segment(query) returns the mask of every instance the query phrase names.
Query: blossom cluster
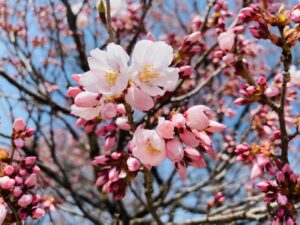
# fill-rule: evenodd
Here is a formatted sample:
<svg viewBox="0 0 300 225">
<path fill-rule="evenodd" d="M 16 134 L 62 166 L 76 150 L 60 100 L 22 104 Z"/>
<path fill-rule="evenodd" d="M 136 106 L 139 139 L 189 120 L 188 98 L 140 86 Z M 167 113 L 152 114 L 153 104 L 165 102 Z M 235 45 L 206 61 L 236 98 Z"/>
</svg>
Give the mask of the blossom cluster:
<svg viewBox="0 0 300 225">
<path fill-rule="evenodd" d="M 43 217 L 45 213 L 45 209 L 50 205 L 47 205 L 42 197 L 34 192 L 37 183 L 37 179 L 40 169 L 36 164 L 36 157 L 32 156 L 28 157 L 23 157 L 20 159 L 15 159 L 15 151 L 12 151 L 10 156 L 6 150 L 2 149 L 0 153 L 0 191 L 1 195 L 0 202 L 0 223 L 12 223 L 24 220 L 28 217 L 35 219 Z M 24 145 L 24 140 L 34 134 L 34 130 L 30 128 L 26 128 L 26 124 L 21 118 L 17 118 L 13 125 L 12 144 L 12 148 L 22 148 Z"/>
</svg>

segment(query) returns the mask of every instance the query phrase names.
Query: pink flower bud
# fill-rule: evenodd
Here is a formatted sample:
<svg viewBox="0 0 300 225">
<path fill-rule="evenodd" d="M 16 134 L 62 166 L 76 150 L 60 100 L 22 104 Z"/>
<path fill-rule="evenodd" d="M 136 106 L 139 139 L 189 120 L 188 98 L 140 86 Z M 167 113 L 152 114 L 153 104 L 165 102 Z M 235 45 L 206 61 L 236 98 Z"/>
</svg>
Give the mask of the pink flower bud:
<svg viewBox="0 0 300 225">
<path fill-rule="evenodd" d="M 257 82 L 260 86 L 264 86 L 265 85 L 267 81 L 264 75 L 260 75 L 257 81 Z"/>
<path fill-rule="evenodd" d="M 194 71 L 193 67 L 188 65 L 186 65 L 181 67 L 180 68 L 179 73 L 180 77 L 187 77 L 191 76 Z"/>
<path fill-rule="evenodd" d="M 183 128 L 185 126 L 186 120 L 184 116 L 180 113 L 177 113 L 173 115 L 171 120 L 174 126 L 174 127 L 179 128 Z"/>
<path fill-rule="evenodd" d="M 24 208 L 31 204 L 32 200 L 33 200 L 33 196 L 30 194 L 25 194 L 27 195 L 22 195 L 22 196 L 18 201 L 18 205 Z"/>
<path fill-rule="evenodd" d="M 264 96 L 265 95 L 268 97 L 273 97 L 278 95 L 279 93 L 279 92 L 278 88 L 272 86 L 268 87 L 264 92 Z"/>
<path fill-rule="evenodd" d="M 162 138 L 169 139 L 173 138 L 174 134 L 174 127 L 171 121 L 167 120 L 163 119 L 165 118 L 160 118 L 159 121 L 157 129 L 157 132 Z"/>
<path fill-rule="evenodd" d="M 259 183 L 258 182 L 257 187 L 258 187 L 260 191 L 265 192 L 267 192 L 269 187 L 270 187 L 270 184 L 266 181 L 264 181 Z"/>
<path fill-rule="evenodd" d="M 23 183 L 23 179 L 21 177 L 17 176 L 13 179 L 15 179 L 15 184 L 18 185 L 22 185 Z"/>
<path fill-rule="evenodd" d="M 177 162 L 182 160 L 184 155 L 184 153 L 182 145 L 180 141 L 176 138 L 175 138 L 171 140 L 166 142 L 166 154 L 169 159 L 174 162 Z"/>
<path fill-rule="evenodd" d="M 31 188 L 35 186 L 37 181 L 37 177 L 35 173 L 31 174 L 25 181 L 25 185 L 29 188 Z"/>
<path fill-rule="evenodd" d="M 36 160 L 36 157 L 32 156 L 30 157 L 26 157 L 24 161 L 25 165 L 28 166 L 33 166 L 31 165 L 35 164 Z"/>
<path fill-rule="evenodd" d="M 233 54 L 229 53 L 227 54 L 226 55 L 222 57 L 222 60 L 227 64 L 232 64 L 235 60 L 235 58 Z"/>
<path fill-rule="evenodd" d="M 105 155 L 103 155 L 99 156 L 95 157 L 95 158 L 92 162 L 93 165 L 105 165 L 106 163 L 109 159 L 110 158 Z"/>
<path fill-rule="evenodd" d="M 85 91 L 78 94 L 74 100 L 76 106 L 81 107 L 91 107 L 96 106 L 99 102 L 99 94 Z"/>
<path fill-rule="evenodd" d="M 231 51 L 233 47 L 235 40 L 235 34 L 231 31 L 233 30 L 229 30 L 229 31 L 224 32 L 220 34 L 218 38 L 218 42 L 220 47 L 223 51 Z"/>
<path fill-rule="evenodd" d="M 259 168 L 258 164 L 254 164 L 254 166 L 252 168 L 250 178 L 253 179 L 254 179 L 262 175 L 262 171 L 260 167 Z"/>
<path fill-rule="evenodd" d="M 0 178 L 0 185 L 1 189 L 6 190 L 10 190 L 14 187 L 15 183 L 15 180 L 10 178 L 11 177 L 5 176 L 1 177 Z"/>
<path fill-rule="evenodd" d="M 70 97 L 75 98 L 78 94 L 82 92 L 82 90 L 78 87 L 69 87 L 68 91 L 67 92 L 67 96 Z"/>
<path fill-rule="evenodd" d="M 27 137 L 31 137 L 34 133 L 35 132 L 34 128 L 28 128 L 27 130 L 26 128 L 25 136 Z"/>
<path fill-rule="evenodd" d="M 200 31 L 195 31 L 197 32 L 194 32 L 188 35 L 186 41 L 193 43 L 197 41 L 201 38 L 202 34 Z"/>
<path fill-rule="evenodd" d="M 14 144 L 17 148 L 22 148 L 23 147 L 25 143 L 23 139 L 21 138 L 17 138 L 13 140 Z"/>
<path fill-rule="evenodd" d="M 37 174 L 40 173 L 41 169 L 36 165 L 34 165 L 33 169 L 32 167 L 32 172 Z"/>
<path fill-rule="evenodd" d="M 110 102 L 106 104 L 102 107 L 101 112 L 101 116 L 103 120 L 109 120 L 115 117 L 117 113 L 117 108 L 115 104 Z"/>
<path fill-rule="evenodd" d="M 215 121 L 210 120 L 209 122 L 209 126 L 204 130 L 211 132 L 211 133 L 215 133 L 220 132 L 226 129 L 226 125 L 220 123 Z"/>
<path fill-rule="evenodd" d="M 105 140 L 104 148 L 104 152 L 107 153 L 111 151 L 114 147 L 116 143 L 116 139 L 115 136 L 108 136 Z"/>
<path fill-rule="evenodd" d="M 278 193 L 277 200 L 278 204 L 282 206 L 286 205 L 288 201 L 287 197 L 286 196 L 281 194 L 282 193 Z"/>
<path fill-rule="evenodd" d="M 191 129 L 195 129 L 200 131 L 203 130 L 209 126 L 209 120 L 206 113 L 210 111 L 211 110 L 207 107 L 203 105 L 195 105 L 197 106 L 193 106 L 188 109 L 185 114 L 186 116 L 186 123 Z"/>
<path fill-rule="evenodd" d="M 185 148 L 184 151 L 187 157 L 189 157 L 191 161 L 190 163 L 192 166 L 199 167 L 201 168 L 206 166 L 205 160 L 204 162 L 202 155 L 195 149 L 193 148 Z"/>
<path fill-rule="evenodd" d="M 184 143 L 185 144 L 190 147 L 196 147 L 198 146 L 200 142 L 192 132 L 186 129 L 184 129 L 183 132 L 182 132 L 179 134 L 180 138 Z"/>
<path fill-rule="evenodd" d="M 37 208 L 33 210 L 32 215 L 31 215 L 33 219 L 35 219 L 43 217 L 45 214 L 45 210 L 41 208 Z"/>
<path fill-rule="evenodd" d="M 18 118 L 14 121 L 13 126 L 13 128 L 15 132 L 24 131 L 26 129 L 26 125 L 23 119 L 22 118 Z"/>
<path fill-rule="evenodd" d="M 293 218 L 291 217 L 289 217 L 286 222 L 286 225 L 295 225 L 296 224 Z M 300 18 L 299 21 L 300 23 Z M 299 11 L 300 11 L 300 10 L 299 9 Z"/>
<path fill-rule="evenodd" d="M 10 165 L 6 165 L 4 171 L 7 176 L 11 176 L 14 172 L 14 167 Z"/>
<path fill-rule="evenodd" d="M 138 170 L 140 166 L 140 162 L 135 158 L 133 157 L 129 157 L 127 160 L 127 164 L 129 171 L 132 171 L 133 172 Z"/>
<path fill-rule="evenodd" d="M 128 131 L 131 128 L 130 125 L 129 125 L 126 117 L 118 117 L 116 120 L 116 124 L 119 129 Z"/>
<path fill-rule="evenodd" d="M 100 176 L 97 178 L 96 185 L 95 183 L 96 187 L 102 186 L 103 184 L 107 182 L 107 178 L 104 177 L 104 176 Z"/>
<path fill-rule="evenodd" d="M 142 111 L 147 111 L 151 109 L 154 105 L 154 102 L 151 96 L 150 96 L 140 89 L 136 87 L 131 87 L 127 89 L 127 93 L 125 96 L 125 100 L 129 105 Z"/>
<path fill-rule="evenodd" d="M 117 112 L 122 115 L 126 114 L 126 110 L 124 104 L 118 104 L 117 107 Z"/>
<path fill-rule="evenodd" d="M 243 98 L 237 98 L 233 103 L 233 104 L 238 105 L 243 105 L 248 103 L 249 101 Z"/>
<path fill-rule="evenodd" d="M 19 198 L 22 194 L 23 193 L 21 187 L 17 187 L 19 186 L 15 187 L 14 187 L 13 191 L 13 195 L 14 197 Z"/>
</svg>

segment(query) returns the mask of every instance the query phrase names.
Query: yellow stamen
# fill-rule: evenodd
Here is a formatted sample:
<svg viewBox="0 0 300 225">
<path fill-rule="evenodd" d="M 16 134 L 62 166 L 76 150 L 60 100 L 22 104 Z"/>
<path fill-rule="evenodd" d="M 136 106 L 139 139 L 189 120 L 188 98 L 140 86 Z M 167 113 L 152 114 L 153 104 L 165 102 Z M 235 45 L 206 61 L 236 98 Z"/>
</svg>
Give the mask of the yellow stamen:
<svg viewBox="0 0 300 225">
<path fill-rule="evenodd" d="M 160 151 L 159 150 L 155 148 L 149 143 L 147 146 L 147 150 L 151 153 L 155 153 Z"/>
<path fill-rule="evenodd" d="M 147 82 L 151 80 L 159 77 L 159 73 L 158 72 L 155 68 L 154 65 L 150 64 L 145 64 L 147 65 L 144 65 L 143 69 L 138 75 L 139 79 L 143 82 Z"/>
<path fill-rule="evenodd" d="M 110 87 L 115 86 L 117 79 L 120 75 L 120 72 L 114 70 L 110 70 L 105 73 L 105 78 L 107 82 Z"/>
</svg>

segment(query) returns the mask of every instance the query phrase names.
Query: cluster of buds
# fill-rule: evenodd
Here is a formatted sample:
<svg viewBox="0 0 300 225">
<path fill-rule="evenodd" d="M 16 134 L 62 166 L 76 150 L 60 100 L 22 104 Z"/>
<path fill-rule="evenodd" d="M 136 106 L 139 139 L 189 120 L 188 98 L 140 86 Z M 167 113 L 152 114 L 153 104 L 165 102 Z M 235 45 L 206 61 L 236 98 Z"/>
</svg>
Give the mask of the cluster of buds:
<svg viewBox="0 0 300 225">
<path fill-rule="evenodd" d="M 273 220 L 273 225 L 280 225 L 284 224 L 284 222 L 288 225 L 295 225 L 296 223 L 295 218 L 296 220 L 296 212 L 294 204 L 295 202 L 299 201 L 300 197 L 300 180 L 298 176 L 293 172 L 288 164 L 287 164 L 282 167 L 282 169 L 277 173 L 275 181 L 266 180 L 262 182 L 257 184 L 258 189 L 266 194 L 263 200 L 267 203 L 276 203 L 277 207 L 274 207 L 273 214 L 274 215 Z"/>
<path fill-rule="evenodd" d="M 113 194 L 116 200 L 121 200 L 124 196 L 126 194 L 126 190 L 129 183 L 135 178 L 140 167 L 140 164 L 138 160 L 128 154 L 115 152 L 110 155 L 102 155 L 95 158 L 92 163 L 98 171 L 98 177 L 96 182 L 96 186 L 104 192 Z"/>
<path fill-rule="evenodd" d="M 200 31 L 196 31 L 184 37 L 182 42 L 178 50 L 177 56 L 176 56 L 174 60 L 174 64 L 179 67 L 187 66 L 190 62 L 190 59 L 202 50 L 203 50 L 203 44 L 201 40 L 202 34 Z"/>
<path fill-rule="evenodd" d="M 104 154 L 110 154 L 114 147 L 115 147 L 116 143 L 116 131 L 117 127 L 115 123 L 110 123 L 106 125 L 104 125 L 100 127 L 96 130 L 96 134 L 100 136 L 104 136 L 105 138 L 105 140 L 103 148 Z"/>
<path fill-rule="evenodd" d="M 245 23 L 253 21 L 255 21 L 263 16 L 262 15 L 263 12 L 260 6 L 256 4 L 251 4 L 251 5 L 240 10 L 238 17 L 239 19 L 239 23 Z"/>
<path fill-rule="evenodd" d="M 250 178 L 253 179 L 260 177 L 264 174 L 264 171 L 266 171 L 273 176 L 276 172 L 276 167 L 274 164 L 273 159 L 272 161 L 273 152 L 270 148 L 270 145 L 267 143 L 265 143 L 260 146 L 255 145 L 251 146 L 250 146 L 246 144 L 240 144 L 236 146 L 235 152 L 237 155 L 237 161 L 244 162 L 252 165 L 252 168 Z"/>
<path fill-rule="evenodd" d="M 20 162 L 14 162 L 11 164 L 7 164 L 8 158 L 3 158 L 1 162 L 0 179 L 0 192 L 3 199 L 2 204 L 5 208 L 6 216 L 4 222 L 13 223 L 19 220 L 23 220 L 29 217 L 36 219 L 42 217 L 45 213 L 44 207 L 41 205 L 42 201 L 39 195 L 33 193 L 36 185 L 37 179 L 37 175 L 40 171 L 40 169 L 36 164 L 35 166 L 36 158 L 34 157 L 26 157 Z M 17 211 L 18 218 L 15 218 L 13 211 Z M 8 208 L 11 210 L 9 212 Z"/>
<path fill-rule="evenodd" d="M 258 79 L 257 80 L 257 85 L 242 85 L 242 90 L 241 88 L 240 93 L 244 96 L 237 98 L 234 102 L 234 104 L 239 105 L 243 105 L 258 101 L 260 100 L 262 95 L 264 95 L 268 97 L 275 97 L 279 95 L 280 91 L 280 85 L 278 84 L 282 83 L 275 77 L 273 85 L 269 85 L 264 75 L 260 75 Z"/>
<path fill-rule="evenodd" d="M 206 165 L 200 152 L 207 153 L 214 157 L 215 153 L 212 147 L 211 134 L 225 130 L 225 125 L 212 120 L 211 110 L 207 107 L 203 105 L 197 105 L 191 107 L 182 114 L 178 112 L 171 112 L 170 116 L 170 120 L 165 120 L 164 118 L 160 118 L 157 128 L 157 135 L 162 138 L 165 143 L 166 156 L 174 163 L 179 175 L 183 181 L 186 177 L 186 171 L 188 166 L 205 167 Z M 152 164 L 147 160 L 140 160 L 145 164 Z"/>
<path fill-rule="evenodd" d="M 13 128 L 13 132 L 12 137 L 14 146 L 18 148 L 22 148 L 24 146 L 25 142 L 24 142 L 26 138 L 31 137 L 34 133 L 34 129 L 30 128 L 27 128 L 25 123 L 23 119 L 19 118 L 18 118 L 14 121 Z"/>
</svg>

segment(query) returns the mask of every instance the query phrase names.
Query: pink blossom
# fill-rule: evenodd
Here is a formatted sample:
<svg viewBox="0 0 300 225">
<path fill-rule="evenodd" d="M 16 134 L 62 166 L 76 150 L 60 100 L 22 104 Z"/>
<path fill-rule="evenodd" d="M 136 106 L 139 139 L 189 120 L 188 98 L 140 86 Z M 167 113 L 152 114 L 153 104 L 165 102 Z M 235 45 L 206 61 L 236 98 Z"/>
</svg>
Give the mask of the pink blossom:
<svg viewBox="0 0 300 225">
<path fill-rule="evenodd" d="M 228 30 L 228 31 L 221 33 L 218 38 L 218 42 L 220 47 L 223 51 L 231 51 L 233 47 L 235 40 L 235 35 L 232 30 Z"/>
<path fill-rule="evenodd" d="M 104 120 L 109 120 L 113 118 L 117 115 L 117 109 L 115 104 L 111 102 L 104 104 L 101 110 L 101 118 Z"/>
<path fill-rule="evenodd" d="M 13 188 L 15 184 L 15 180 L 10 178 L 11 177 L 5 176 L 1 177 L 0 178 L 0 185 L 1 189 L 5 190 L 9 190 Z"/>
<path fill-rule="evenodd" d="M 209 122 L 209 126 L 204 130 L 214 133 L 220 132 L 226 129 L 226 125 L 220 123 L 215 121 L 210 120 Z"/>
<path fill-rule="evenodd" d="M 82 92 L 77 95 L 74 100 L 76 106 L 81 107 L 92 107 L 96 106 L 99 102 L 99 94 L 85 91 L 86 92 Z"/>
<path fill-rule="evenodd" d="M 278 204 L 282 206 L 286 205 L 288 201 L 287 197 L 286 196 L 281 194 L 282 193 L 278 193 L 277 200 Z"/>
<path fill-rule="evenodd" d="M 185 129 L 179 134 L 180 138 L 184 143 L 185 144 L 190 147 L 196 147 L 198 146 L 200 142 L 193 133 L 194 132 L 192 132 L 187 129 Z"/>
<path fill-rule="evenodd" d="M 91 107 L 79 107 L 74 104 L 74 105 L 71 106 L 71 114 L 75 115 L 76 116 L 80 117 L 86 120 L 91 120 L 98 116 L 100 116 L 99 115 L 101 111 L 101 106 Z"/>
<path fill-rule="evenodd" d="M 210 122 L 208 117 L 207 114 L 210 110 L 209 108 L 203 105 L 195 105 L 197 106 L 193 106 L 188 109 L 185 114 L 186 116 L 186 123 L 191 129 L 195 129 L 200 131 L 206 129 L 209 125 Z"/>
<path fill-rule="evenodd" d="M 182 160 L 184 155 L 184 153 L 182 145 L 180 141 L 176 138 L 173 139 L 166 142 L 166 154 L 169 159 L 174 162 L 177 162 Z"/>
<path fill-rule="evenodd" d="M 25 194 L 27 195 L 22 195 L 22 196 L 18 201 L 18 205 L 24 208 L 31 204 L 33 199 L 33 196 L 30 194 Z"/>
<path fill-rule="evenodd" d="M 118 117 L 115 122 L 117 126 L 119 129 L 126 130 L 126 131 L 130 130 L 130 125 L 128 123 L 127 117 Z"/>
<path fill-rule="evenodd" d="M 31 174 L 25 181 L 25 185 L 29 188 L 33 187 L 35 186 L 37 181 L 37 177 L 35 173 Z"/>
<path fill-rule="evenodd" d="M 278 95 L 279 93 L 279 92 L 278 88 L 274 87 L 275 86 L 271 86 L 269 87 L 264 91 L 264 95 L 266 95 L 268 97 L 273 97 Z"/>
<path fill-rule="evenodd" d="M 160 137 L 156 131 L 144 129 L 139 127 L 135 132 L 133 138 L 132 142 L 133 146 L 134 146 L 132 150 L 133 156 L 134 156 L 140 160 L 143 164 L 151 166 L 156 166 L 162 163 L 162 162 L 165 158 L 166 155 L 165 144 L 164 140 Z"/>
<path fill-rule="evenodd" d="M 163 117 L 159 118 L 159 124 L 158 122 L 157 132 L 161 137 L 165 139 L 169 139 L 173 138 L 174 134 L 174 127 L 171 121 L 167 120 L 166 121 Z"/>
<path fill-rule="evenodd" d="M 262 175 L 262 171 L 258 164 L 254 164 L 252 168 L 250 178 L 253 179 L 254 179 Z"/>
<path fill-rule="evenodd" d="M 184 151 L 187 156 L 188 157 L 189 157 L 191 161 L 190 164 L 191 165 L 196 167 L 200 167 L 201 168 L 206 166 L 206 164 L 202 156 L 196 149 L 192 148 L 185 148 Z"/>
<path fill-rule="evenodd" d="M 26 129 L 26 125 L 23 119 L 22 118 L 18 118 L 14 121 L 13 126 L 14 131 L 18 132 L 20 131 L 24 131 Z"/>
<path fill-rule="evenodd" d="M 147 111 L 151 109 L 154 105 L 154 101 L 153 101 L 152 97 L 147 94 L 142 90 L 136 87 L 131 87 L 127 89 L 127 92 L 125 96 L 125 100 L 129 105 L 142 111 Z"/>
<path fill-rule="evenodd" d="M 186 120 L 184 116 L 180 113 L 176 113 L 172 116 L 171 120 L 173 124 L 176 128 L 183 128 L 185 126 Z"/>
<path fill-rule="evenodd" d="M 83 74 L 80 78 L 80 83 L 86 91 L 97 93 L 99 93 L 105 96 L 111 96 L 117 94 L 121 94 L 123 90 L 127 87 L 128 81 L 128 65 L 129 57 L 122 47 L 111 42 L 107 47 L 107 51 L 103 51 L 99 49 L 95 49 L 90 52 L 91 57 L 88 58 L 89 66 L 91 70 Z"/>
<path fill-rule="evenodd" d="M 148 40 L 143 40 L 136 43 L 134 48 L 132 56 L 131 77 L 135 84 L 139 86 L 142 90 L 151 96 L 161 96 L 167 91 L 172 91 L 176 86 L 179 77 L 178 73 L 180 69 L 169 67 L 173 59 L 173 50 L 171 46 L 161 41 L 155 42 Z"/>
<path fill-rule="evenodd" d="M 45 214 L 45 210 L 41 208 L 36 208 L 32 213 L 32 218 L 35 219 L 43 217 Z"/>
<path fill-rule="evenodd" d="M 129 170 L 135 172 L 133 171 L 137 171 L 139 169 L 140 165 L 139 161 L 135 158 L 133 157 L 129 157 L 127 160 L 127 165 Z"/>
<path fill-rule="evenodd" d="M 104 148 L 103 148 L 105 153 L 107 153 L 111 151 L 115 146 L 116 144 L 116 140 L 115 136 L 110 136 L 105 139 Z"/>
</svg>

